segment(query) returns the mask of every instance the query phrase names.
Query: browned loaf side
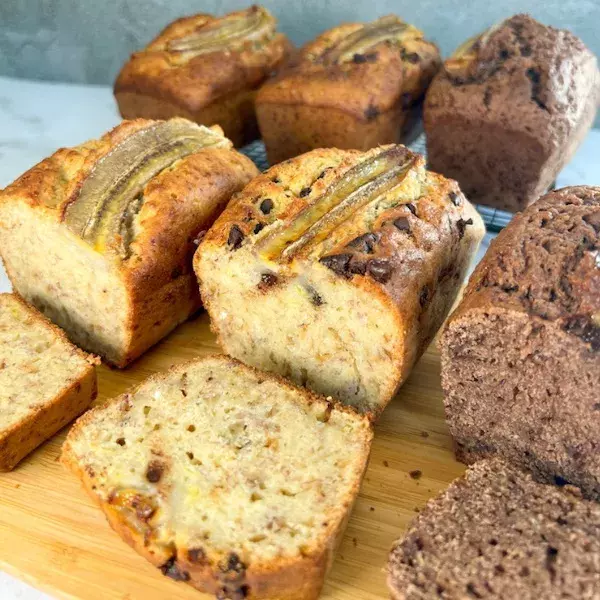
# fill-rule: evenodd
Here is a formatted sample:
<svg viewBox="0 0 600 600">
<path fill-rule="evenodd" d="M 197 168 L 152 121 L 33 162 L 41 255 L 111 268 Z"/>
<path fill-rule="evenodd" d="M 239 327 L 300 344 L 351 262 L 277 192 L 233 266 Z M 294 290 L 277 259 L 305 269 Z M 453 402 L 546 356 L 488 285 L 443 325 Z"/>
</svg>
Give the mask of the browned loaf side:
<svg viewBox="0 0 600 600">
<path fill-rule="evenodd" d="M 61 149 L 34 167 L 0 193 L 0 254 L 15 291 L 66 331 L 72 341 L 117 366 L 126 366 L 200 307 L 200 299 L 191 261 L 199 232 L 208 229 L 235 191 L 240 190 L 258 171 L 250 160 L 235 151 L 219 129 L 208 129 L 180 118 L 169 121 L 127 120 L 101 138 L 70 149 Z"/>
<path fill-rule="evenodd" d="M 480 461 L 468 469 L 464 477 L 455 481 L 446 492 L 430 502 L 414 521 L 405 536 L 396 543 L 390 554 L 388 565 L 388 583 L 393 600 L 465 600 L 478 599 L 511 600 L 597 600 L 600 588 L 600 507 L 596 503 L 582 499 L 578 489 L 570 486 L 563 488 L 542 484 L 499 459 Z"/>
<path fill-rule="evenodd" d="M 97 394 L 95 360 L 84 353 L 70 343 L 63 332 L 44 318 L 40 313 L 13 294 L 0 294 L 0 471 L 11 471 L 25 456 L 86 410 Z"/>
<path fill-rule="evenodd" d="M 430 168 L 458 181 L 465 194 L 472 201 L 515 212 L 521 210 L 548 190 L 558 173 L 570 159 L 593 123 L 600 99 L 600 79 L 596 57 L 580 40 L 567 31 L 545 26 L 526 15 L 517 15 L 506 20 L 462 45 L 446 63 L 429 88 L 424 106 L 424 119 Z"/>
<path fill-rule="evenodd" d="M 280 374 L 317 392 L 334 397 L 375 418 L 394 395 L 446 317 L 484 232 L 482 221 L 454 182 L 425 170 L 423 158 L 398 145 L 390 145 L 365 152 L 330 149 L 317 150 L 277 165 L 253 180 L 231 203 L 207 234 L 193 259 L 203 299 L 220 343 L 227 353 L 255 367 Z"/>
<path fill-rule="evenodd" d="M 600 498 L 600 340 L 600 187 L 570 187 L 548 194 L 515 218 L 493 243 L 472 277 L 461 304 L 451 318 L 441 338 L 442 372 L 447 422 L 456 442 L 457 456 L 467 463 L 497 452 L 513 463 L 532 471 L 538 478 L 559 483 L 570 482 L 580 487 L 587 496 Z"/>
<path fill-rule="evenodd" d="M 276 31 L 276 20 L 265 8 L 253 6 L 247 9 L 231 13 L 223 17 L 201 14 L 181 18 L 168 25 L 146 48 L 132 55 L 119 74 L 114 87 L 114 92 L 122 117 L 128 119 L 139 118 L 162 119 L 183 117 L 208 126 L 218 123 L 235 146 L 242 146 L 259 136 L 254 107 L 255 92 L 269 76 L 286 61 L 291 50 L 291 44 L 284 35 Z"/>
<path fill-rule="evenodd" d="M 366 150 L 380 145 L 405 141 L 411 137 L 419 120 L 423 94 L 441 63 L 437 47 L 424 39 L 422 31 L 391 15 L 366 24 L 350 23 L 341 25 L 325 32 L 304 47 L 293 60 L 294 64 L 263 86 L 257 95 L 256 106 L 261 134 L 265 142 L 270 163 L 274 164 L 313 149 L 330 147 Z"/>
<path fill-rule="evenodd" d="M 152 377 L 132 391 L 85 415 L 72 429 L 63 448 L 63 462 L 81 478 L 88 493 L 98 502 L 112 526 L 122 538 L 165 574 L 225 600 L 316 600 L 360 486 L 369 455 L 372 433 L 368 420 L 351 410 L 248 367 L 226 356 L 215 356 L 197 360 Z"/>
</svg>

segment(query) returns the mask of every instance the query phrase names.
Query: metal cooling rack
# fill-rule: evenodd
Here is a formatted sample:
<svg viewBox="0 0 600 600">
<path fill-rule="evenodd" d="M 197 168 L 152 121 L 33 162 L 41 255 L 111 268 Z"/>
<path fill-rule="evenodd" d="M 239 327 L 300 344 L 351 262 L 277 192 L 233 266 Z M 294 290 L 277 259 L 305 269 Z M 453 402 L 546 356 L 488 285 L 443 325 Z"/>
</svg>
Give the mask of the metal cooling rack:
<svg viewBox="0 0 600 600">
<path fill-rule="evenodd" d="M 504 228 L 513 217 L 511 213 L 482 205 L 475 205 L 486 225 L 487 230 L 493 232 L 497 232 Z M 241 149 L 241 152 L 248 156 L 262 172 L 269 167 L 264 144 L 261 140 L 256 140 Z M 422 134 L 407 146 L 412 150 L 427 157 L 425 135 Z"/>
</svg>

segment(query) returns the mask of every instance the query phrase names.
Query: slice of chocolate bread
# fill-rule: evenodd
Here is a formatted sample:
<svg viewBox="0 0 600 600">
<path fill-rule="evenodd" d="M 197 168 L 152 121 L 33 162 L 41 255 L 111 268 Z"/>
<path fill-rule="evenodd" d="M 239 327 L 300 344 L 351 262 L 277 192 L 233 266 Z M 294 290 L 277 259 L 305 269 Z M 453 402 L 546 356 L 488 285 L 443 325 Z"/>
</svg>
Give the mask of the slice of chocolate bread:
<svg viewBox="0 0 600 600">
<path fill-rule="evenodd" d="M 537 478 L 558 483 L 570 482 L 580 487 L 587 496 L 600 499 L 600 187 L 570 187 L 548 194 L 517 216 L 493 243 L 472 277 L 462 302 L 448 323 L 441 339 L 442 373 L 447 421 L 455 440 L 458 458 L 468 463 L 496 452 L 532 473 Z"/>
<path fill-rule="evenodd" d="M 597 599 L 600 593 L 600 505 L 582 499 L 578 489 L 570 486 L 560 488 L 535 482 L 530 475 L 522 473 L 498 458 L 478 462 L 469 469 L 464 477 L 454 482 L 445 493 L 430 502 L 413 523 L 406 535 L 391 551 L 388 566 L 388 582 L 393 600 L 466 599 L 530 600 Z"/>
</svg>

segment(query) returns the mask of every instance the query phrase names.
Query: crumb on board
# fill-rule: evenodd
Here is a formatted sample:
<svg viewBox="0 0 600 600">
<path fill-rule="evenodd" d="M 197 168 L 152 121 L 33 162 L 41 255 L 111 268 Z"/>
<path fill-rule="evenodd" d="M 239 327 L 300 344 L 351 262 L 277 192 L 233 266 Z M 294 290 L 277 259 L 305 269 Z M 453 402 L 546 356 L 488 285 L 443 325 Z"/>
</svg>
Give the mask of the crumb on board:
<svg viewBox="0 0 600 600">
<path fill-rule="evenodd" d="M 415 480 L 419 480 L 420 479 L 422 475 L 422 471 L 417 469 L 410 471 L 409 475 L 410 475 L 411 478 Z"/>
<path fill-rule="evenodd" d="M 426 438 L 430 437 L 429 436 L 429 433 L 426 431 L 421 431 L 421 437 Z"/>
<path fill-rule="evenodd" d="M 385 461 L 384 459 L 383 464 L 385 467 L 389 467 L 389 463 L 386 459 Z"/>
<path fill-rule="evenodd" d="M 375 509 L 372 505 L 370 508 L 371 513 L 372 512 L 376 511 L 375 510 Z"/>
</svg>

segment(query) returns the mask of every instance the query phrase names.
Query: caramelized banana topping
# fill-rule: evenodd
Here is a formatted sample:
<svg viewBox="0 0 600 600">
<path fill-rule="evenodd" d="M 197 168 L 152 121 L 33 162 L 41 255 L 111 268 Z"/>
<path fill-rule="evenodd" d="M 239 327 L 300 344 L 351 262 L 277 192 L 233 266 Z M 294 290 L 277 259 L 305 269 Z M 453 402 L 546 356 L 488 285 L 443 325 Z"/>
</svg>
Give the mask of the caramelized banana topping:
<svg viewBox="0 0 600 600">
<path fill-rule="evenodd" d="M 263 7 L 253 6 L 242 14 L 231 15 L 208 23 L 195 32 L 184 37 L 169 41 L 166 49 L 171 52 L 181 52 L 192 53 L 196 55 L 205 53 L 236 49 L 248 42 L 259 42 L 272 36 L 275 30 L 275 20 Z"/>
<path fill-rule="evenodd" d="M 275 260 L 279 257 L 289 260 L 307 246 L 317 244 L 328 236 L 330 232 L 357 210 L 375 200 L 400 183 L 414 164 L 416 157 L 402 146 L 396 146 L 385 150 L 351 168 L 341 177 L 330 185 L 321 196 L 300 212 L 289 226 L 266 237 L 259 245 L 260 254 L 267 260 Z"/>
<path fill-rule="evenodd" d="M 333 63 L 342 63 L 352 61 L 355 55 L 361 55 L 377 44 L 387 41 L 396 41 L 400 42 L 410 39 L 422 38 L 422 34 L 417 28 L 404 22 L 391 14 L 380 18 L 373 22 L 366 25 L 343 38 L 326 50 L 322 57 L 324 62 Z"/>
<path fill-rule="evenodd" d="M 143 203 L 143 190 L 151 179 L 184 157 L 210 147 L 228 147 L 227 139 L 209 129 L 181 119 L 169 121 L 161 121 L 133 133 L 96 162 L 74 198 L 68 204 L 65 214 L 65 222 L 69 228 L 100 252 L 113 251 L 122 258 L 127 258 L 134 233 L 134 220 Z"/>
</svg>

